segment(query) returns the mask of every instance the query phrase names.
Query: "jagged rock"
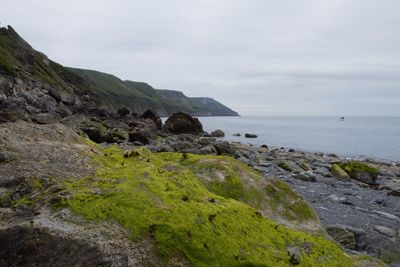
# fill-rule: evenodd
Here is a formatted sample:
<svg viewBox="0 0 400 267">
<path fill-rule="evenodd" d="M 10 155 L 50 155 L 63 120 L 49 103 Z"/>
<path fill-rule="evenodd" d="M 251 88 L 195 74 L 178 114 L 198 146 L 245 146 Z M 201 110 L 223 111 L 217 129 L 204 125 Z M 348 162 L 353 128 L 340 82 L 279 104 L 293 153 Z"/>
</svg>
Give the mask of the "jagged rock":
<svg viewBox="0 0 400 267">
<path fill-rule="evenodd" d="M 203 133 L 203 129 L 202 125 L 198 119 L 193 117 L 188 114 L 180 112 L 179 113 L 175 113 L 170 116 L 165 123 L 164 128 L 163 126 L 164 131 L 169 132 L 175 134 L 180 134 L 184 133 L 193 134 L 199 134 Z"/>
<path fill-rule="evenodd" d="M 256 138 L 259 137 L 255 134 L 246 133 L 245 136 L 247 138 Z"/>
<path fill-rule="evenodd" d="M 150 109 L 147 109 L 141 116 L 141 118 L 146 119 L 150 119 L 154 122 L 158 129 L 162 129 L 162 122 L 160 117 L 157 113 Z"/>
</svg>

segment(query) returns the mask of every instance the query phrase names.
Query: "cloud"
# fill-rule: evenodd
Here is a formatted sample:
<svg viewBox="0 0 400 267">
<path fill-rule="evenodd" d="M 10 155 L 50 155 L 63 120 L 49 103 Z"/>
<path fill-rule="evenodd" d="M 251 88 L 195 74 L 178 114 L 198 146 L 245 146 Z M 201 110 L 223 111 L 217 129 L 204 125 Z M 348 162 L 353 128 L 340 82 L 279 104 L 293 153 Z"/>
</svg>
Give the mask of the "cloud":
<svg viewBox="0 0 400 267">
<path fill-rule="evenodd" d="M 183 90 L 187 95 L 213 97 L 246 115 L 400 115 L 400 106 L 397 101 L 400 96 L 400 17 L 398 13 L 400 2 L 396 0 L 379 1 L 375 0 L 336 0 L 328 1 L 306 0 L 293 1 L 237 0 L 172 0 L 168 1 L 108 0 L 57 1 L 49 0 L 15 0 L 3 2 L 0 12 L 3 24 L 11 24 L 29 43 L 63 65 L 95 69 L 114 74 L 124 79 L 146 81 L 156 87 Z"/>
</svg>

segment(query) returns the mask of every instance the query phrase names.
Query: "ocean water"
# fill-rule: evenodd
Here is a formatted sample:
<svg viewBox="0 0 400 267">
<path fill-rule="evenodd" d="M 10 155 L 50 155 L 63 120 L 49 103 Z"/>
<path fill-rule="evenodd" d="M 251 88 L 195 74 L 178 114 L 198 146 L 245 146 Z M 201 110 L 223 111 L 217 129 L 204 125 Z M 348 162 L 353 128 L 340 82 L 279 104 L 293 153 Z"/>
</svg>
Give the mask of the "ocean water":
<svg viewBox="0 0 400 267">
<path fill-rule="evenodd" d="M 291 148 L 302 151 L 313 152 L 335 153 L 343 157 L 358 158 L 372 158 L 394 162 L 400 162 L 400 117 L 346 117 L 343 121 L 338 117 L 256 117 L 245 116 L 241 117 L 200 117 L 204 130 L 210 132 L 216 129 L 222 129 L 225 133 L 224 139 L 230 141 L 237 141 L 259 145 L 265 144 L 272 147 L 280 147 Z M 244 133 L 253 133 L 259 136 L 255 139 L 244 138 Z M 234 133 L 241 133 L 240 137 L 233 136 Z"/>
</svg>

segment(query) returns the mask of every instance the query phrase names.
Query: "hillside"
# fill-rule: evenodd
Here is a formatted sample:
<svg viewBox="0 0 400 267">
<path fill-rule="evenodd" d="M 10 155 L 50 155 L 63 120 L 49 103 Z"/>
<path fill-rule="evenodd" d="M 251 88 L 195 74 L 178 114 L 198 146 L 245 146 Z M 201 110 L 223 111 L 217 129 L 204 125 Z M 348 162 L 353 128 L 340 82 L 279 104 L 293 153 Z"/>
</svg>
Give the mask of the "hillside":
<svg viewBox="0 0 400 267">
<path fill-rule="evenodd" d="M 238 116 L 238 114 L 222 104 L 212 99 L 206 102 L 193 98 L 186 97 L 183 93 L 179 92 L 179 98 L 173 90 L 170 94 L 165 90 L 156 90 L 145 82 L 124 81 L 112 75 L 92 70 L 87 70 L 72 68 L 67 68 L 51 60 L 44 54 L 35 50 L 22 38 L 17 33 L 10 25 L 8 28 L 0 28 L 0 76 L 11 78 L 16 77 L 20 78 L 24 81 L 39 82 L 59 92 L 64 92 L 77 96 L 87 95 L 90 100 L 98 106 L 102 106 L 108 108 L 111 112 L 123 107 L 129 108 L 133 112 L 141 114 L 148 109 L 153 109 L 163 116 L 167 116 L 175 112 L 181 111 L 199 116 Z"/>
<path fill-rule="evenodd" d="M 169 90 L 161 90 L 155 89 L 147 83 L 131 81 L 128 80 L 124 81 L 112 75 L 92 70 L 79 69 L 75 68 L 67 68 L 71 71 L 80 76 L 90 84 L 90 88 L 103 100 L 106 105 L 114 109 L 117 109 L 123 106 L 127 107 L 134 112 L 141 113 L 150 108 L 155 110 L 162 116 L 167 116 L 173 113 L 181 111 L 198 116 L 238 116 L 238 113 L 230 109 L 212 98 L 194 98 L 185 96 L 182 92 Z"/>
</svg>

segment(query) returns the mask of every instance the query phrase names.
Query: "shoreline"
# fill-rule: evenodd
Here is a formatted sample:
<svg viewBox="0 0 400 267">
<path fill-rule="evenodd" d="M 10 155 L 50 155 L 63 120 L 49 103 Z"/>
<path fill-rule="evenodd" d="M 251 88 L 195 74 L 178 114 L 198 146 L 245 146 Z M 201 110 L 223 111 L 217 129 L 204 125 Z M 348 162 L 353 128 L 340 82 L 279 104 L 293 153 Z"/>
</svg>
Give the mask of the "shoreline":
<svg viewBox="0 0 400 267">
<path fill-rule="evenodd" d="M 342 180 L 335 177 L 331 171 L 332 164 L 339 162 L 349 162 L 349 158 L 341 157 L 332 153 L 308 152 L 286 148 L 264 147 L 238 142 L 231 142 L 225 141 L 221 138 L 205 137 L 182 134 L 183 135 L 168 135 L 162 141 L 147 147 L 156 152 L 172 151 L 190 154 L 223 154 L 231 156 L 247 164 L 265 176 L 272 176 L 284 181 L 296 192 L 309 202 L 317 213 L 326 231 L 348 252 L 354 254 L 366 254 L 387 260 L 394 255 L 400 255 L 400 165 L 375 159 L 365 159 L 360 161 L 379 169 L 379 174 L 375 185 L 352 179 Z M 400 258 L 396 258 L 394 262 L 400 262 Z M 215 146 L 216 150 L 210 149 Z"/>
</svg>

